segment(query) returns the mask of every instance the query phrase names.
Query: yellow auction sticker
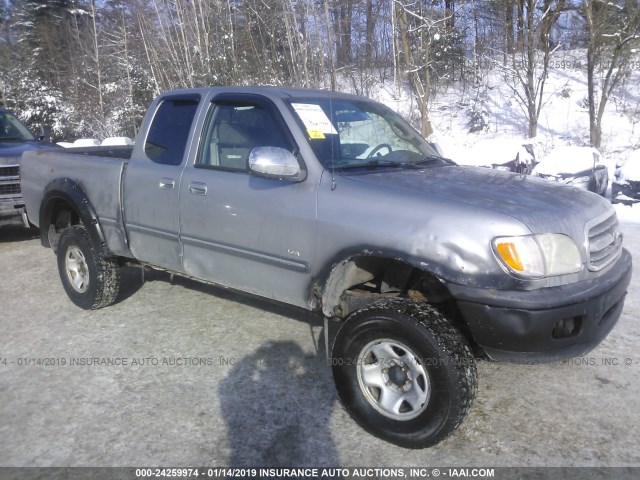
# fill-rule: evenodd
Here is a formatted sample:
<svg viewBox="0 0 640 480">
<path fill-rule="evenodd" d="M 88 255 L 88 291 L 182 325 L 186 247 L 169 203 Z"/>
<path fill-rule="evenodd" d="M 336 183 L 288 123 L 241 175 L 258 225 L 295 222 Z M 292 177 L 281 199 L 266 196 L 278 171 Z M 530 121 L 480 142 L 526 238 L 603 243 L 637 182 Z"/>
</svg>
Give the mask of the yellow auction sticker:
<svg viewBox="0 0 640 480">
<path fill-rule="evenodd" d="M 313 129 L 307 129 L 307 133 L 308 133 L 310 139 L 324 139 L 326 138 L 323 132 L 319 130 Z"/>
</svg>

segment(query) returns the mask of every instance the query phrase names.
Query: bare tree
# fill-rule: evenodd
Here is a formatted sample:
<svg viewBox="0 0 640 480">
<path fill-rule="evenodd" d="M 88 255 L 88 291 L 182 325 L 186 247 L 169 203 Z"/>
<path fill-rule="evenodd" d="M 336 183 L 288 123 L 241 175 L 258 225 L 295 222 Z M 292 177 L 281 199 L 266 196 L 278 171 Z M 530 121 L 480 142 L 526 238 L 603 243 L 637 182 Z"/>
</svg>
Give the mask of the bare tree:
<svg viewBox="0 0 640 480">
<path fill-rule="evenodd" d="M 552 45 L 550 33 L 565 7 L 566 0 L 517 0 L 517 39 L 516 50 L 510 56 L 511 62 L 500 67 L 506 83 L 525 114 L 528 122 L 527 133 L 530 138 L 535 137 L 538 131 L 538 120 L 545 101 L 545 86 L 548 75 L 549 63 L 556 48 Z M 507 8 L 511 8 L 511 2 L 507 2 Z"/>
<path fill-rule="evenodd" d="M 425 137 L 430 136 L 433 132 L 429 114 L 429 100 L 431 88 L 431 54 L 432 42 L 440 37 L 438 31 L 447 22 L 447 17 L 436 19 L 435 6 L 433 2 L 428 5 L 417 2 L 408 4 L 400 0 L 394 0 L 395 9 L 397 16 L 397 24 L 402 50 L 402 57 L 411 88 L 412 94 L 416 101 L 420 113 L 421 125 L 421 134 Z"/>
<path fill-rule="evenodd" d="M 105 114 L 105 109 L 103 96 L 102 73 L 101 58 L 99 44 L 100 43 L 96 17 L 97 15 L 95 4 L 95 0 L 91 0 L 90 3 L 91 21 L 92 31 L 91 58 L 95 65 L 95 85 L 92 85 L 98 96 L 99 118 L 104 124 Z"/>
<path fill-rule="evenodd" d="M 619 84 L 630 72 L 632 63 L 630 61 L 635 48 L 640 47 L 640 3 L 636 0 L 615 1 L 592 0 L 583 0 L 582 9 L 586 25 L 587 37 L 587 73 L 590 138 L 591 145 L 597 148 L 601 147 L 602 141 L 602 124 L 605 107 L 614 90 Z M 602 75 L 597 77 L 599 71 Z"/>
</svg>

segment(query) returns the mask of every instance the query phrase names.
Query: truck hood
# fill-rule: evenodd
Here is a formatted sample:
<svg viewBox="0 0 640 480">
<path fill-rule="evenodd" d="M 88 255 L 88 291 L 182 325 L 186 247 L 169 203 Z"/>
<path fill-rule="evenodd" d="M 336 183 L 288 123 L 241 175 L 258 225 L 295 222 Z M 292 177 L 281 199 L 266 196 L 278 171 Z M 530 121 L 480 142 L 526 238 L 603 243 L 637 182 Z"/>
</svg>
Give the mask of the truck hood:
<svg viewBox="0 0 640 480">
<path fill-rule="evenodd" d="M 48 149 L 57 148 L 55 146 L 36 141 L 0 141 L 0 165 L 14 164 L 19 162 L 22 153 L 30 150 L 43 149 Z"/>
<path fill-rule="evenodd" d="M 534 177 L 482 168 L 453 166 L 411 170 L 380 170 L 364 173 L 350 173 L 345 177 L 352 181 L 369 184 L 378 189 L 388 189 L 389 193 L 394 190 L 435 200 L 469 205 L 498 212 L 519 220 L 534 233 L 564 233 L 571 236 L 580 243 L 584 240 L 585 224 L 612 211 L 611 204 L 598 195 L 565 185 L 545 181 Z"/>
</svg>

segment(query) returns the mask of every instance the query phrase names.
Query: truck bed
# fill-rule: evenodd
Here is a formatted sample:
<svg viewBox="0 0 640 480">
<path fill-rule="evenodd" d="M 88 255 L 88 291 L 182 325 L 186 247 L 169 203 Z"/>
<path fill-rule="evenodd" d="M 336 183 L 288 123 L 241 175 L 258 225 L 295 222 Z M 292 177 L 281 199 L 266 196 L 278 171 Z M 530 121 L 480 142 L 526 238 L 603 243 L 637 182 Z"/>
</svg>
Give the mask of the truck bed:
<svg viewBox="0 0 640 480">
<path fill-rule="evenodd" d="M 21 165 L 21 179 L 26 210 L 32 223 L 39 226 L 40 220 L 37 214 L 43 199 L 47 192 L 47 186 L 53 181 L 67 178 L 73 179 L 88 196 L 90 202 L 95 208 L 104 232 L 108 247 L 114 253 L 125 253 L 125 234 L 122 222 L 121 201 L 121 181 L 123 172 L 131 156 L 133 147 L 97 147 L 75 148 L 52 151 L 39 151 L 27 152 L 23 155 Z M 78 175 L 78 156 L 83 156 L 82 165 L 82 175 Z"/>
<path fill-rule="evenodd" d="M 114 158 L 128 160 L 130 159 L 133 151 L 133 145 L 124 145 L 122 146 L 104 146 L 84 147 L 66 148 L 62 153 L 80 154 L 88 156 L 99 157 Z"/>
</svg>

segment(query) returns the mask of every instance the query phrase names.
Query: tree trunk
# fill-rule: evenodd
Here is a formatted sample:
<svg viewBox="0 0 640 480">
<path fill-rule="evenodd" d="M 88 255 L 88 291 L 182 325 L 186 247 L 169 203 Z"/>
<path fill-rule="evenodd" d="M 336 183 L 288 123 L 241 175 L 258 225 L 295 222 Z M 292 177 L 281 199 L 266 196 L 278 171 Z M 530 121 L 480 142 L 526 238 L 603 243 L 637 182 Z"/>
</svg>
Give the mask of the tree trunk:
<svg viewBox="0 0 640 480">
<path fill-rule="evenodd" d="M 365 68 L 373 68 L 373 57 L 375 37 L 374 37 L 377 20 L 378 12 L 374 13 L 373 4 L 373 0 L 367 0 L 366 7 L 365 46 Z"/>
<path fill-rule="evenodd" d="M 505 30 L 506 50 L 506 54 L 513 55 L 514 51 L 514 29 L 513 0 L 505 0 Z M 506 60 L 504 63 L 506 64 Z"/>
<path fill-rule="evenodd" d="M 601 134 L 597 125 L 596 106 L 595 79 L 595 55 L 593 51 L 596 47 L 589 45 L 587 52 L 587 75 L 588 97 L 589 122 L 590 142 L 593 147 L 599 148 L 601 141 Z"/>
<path fill-rule="evenodd" d="M 455 0 L 445 0 L 445 5 L 446 27 L 447 31 L 450 32 L 454 30 L 455 26 Z"/>
<path fill-rule="evenodd" d="M 517 0 L 517 51 L 521 52 L 524 48 L 524 34 L 525 36 L 524 27 L 524 0 Z"/>
<path fill-rule="evenodd" d="M 601 141 L 601 129 L 597 127 L 596 110 L 596 97 L 595 72 L 597 60 L 597 55 L 595 41 L 593 10 L 593 3 L 589 0 L 585 0 L 584 5 L 588 37 L 587 60 L 587 76 L 588 98 L 590 143 L 594 147 L 599 148 Z"/>
<path fill-rule="evenodd" d="M 330 89 L 335 92 L 336 86 L 336 73 L 335 66 L 334 53 L 337 48 L 335 41 L 331 32 L 331 25 L 329 9 L 328 2 L 330 0 L 324 0 L 324 10 L 326 25 L 328 33 L 329 52 L 330 76 Z"/>
<path fill-rule="evenodd" d="M 95 1 L 91 1 L 90 5 L 91 11 L 93 31 L 93 58 L 96 68 L 96 88 L 98 95 L 98 102 L 100 118 L 100 121 L 104 123 L 105 117 L 105 112 L 103 96 L 102 81 L 102 74 L 98 41 L 98 35 L 96 19 Z"/>
<path fill-rule="evenodd" d="M 419 69 L 415 65 L 409 35 L 409 30 L 406 10 L 402 6 L 398 11 L 398 26 L 400 34 L 403 51 L 404 62 L 409 71 L 409 77 L 412 93 L 416 99 L 421 116 L 421 135 L 426 138 L 430 136 L 433 132 L 432 126 L 429 118 L 428 101 L 428 90 L 430 79 L 428 71 L 425 71 L 425 81 L 426 85 L 423 85 L 419 74 Z M 428 70 L 429 56 L 429 48 L 425 49 L 424 69 Z"/>
<path fill-rule="evenodd" d="M 527 68 L 527 93 L 529 117 L 529 126 L 528 130 L 529 138 L 534 138 L 537 134 L 538 117 L 536 109 L 536 100 L 538 93 L 542 94 L 544 92 L 537 92 L 535 77 L 537 51 L 534 40 L 536 36 L 534 24 L 535 6 L 535 0 L 527 0 L 526 34 Z M 546 75 L 545 71 L 542 75 Z"/>
</svg>

